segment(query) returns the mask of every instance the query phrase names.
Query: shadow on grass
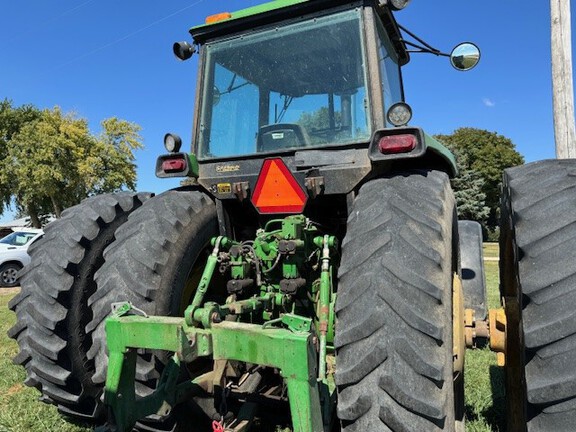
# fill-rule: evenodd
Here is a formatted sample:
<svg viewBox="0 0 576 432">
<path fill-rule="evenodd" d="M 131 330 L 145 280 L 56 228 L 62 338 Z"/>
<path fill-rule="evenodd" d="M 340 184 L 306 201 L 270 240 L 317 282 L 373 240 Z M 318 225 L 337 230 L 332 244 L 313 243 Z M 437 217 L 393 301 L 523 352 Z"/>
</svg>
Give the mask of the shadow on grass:
<svg viewBox="0 0 576 432">
<path fill-rule="evenodd" d="M 504 368 L 493 365 L 491 365 L 489 369 L 492 398 L 492 404 L 478 413 L 471 404 L 466 404 L 465 409 L 465 415 L 468 420 L 483 420 L 489 426 L 492 431 L 504 432 L 506 429 L 506 423 L 505 419 L 506 411 L 505 381 L 504 372 Z"/>
</svg>

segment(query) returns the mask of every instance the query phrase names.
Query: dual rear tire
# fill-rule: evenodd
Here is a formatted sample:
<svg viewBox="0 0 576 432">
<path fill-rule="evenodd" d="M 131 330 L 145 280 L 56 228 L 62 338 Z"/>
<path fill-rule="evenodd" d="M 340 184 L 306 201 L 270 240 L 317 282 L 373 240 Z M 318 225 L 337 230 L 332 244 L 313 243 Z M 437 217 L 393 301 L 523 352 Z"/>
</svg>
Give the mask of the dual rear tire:
<svg viewBox="0 0 576 432">
<path fill-rule="evenodd" d="M 391 431 L 450 431 L 463 429 L 458 381 L 452 381 L 451 274 L 458 271 L 453 212 L 454 206 L 446 177 L 436 172 L 414 173 L 370 181 L 360 189 L 348 221 L 348 232 L 343 243 L 337 309 L 337 330 L 335 343 L 337 354 L 338 413 L 345 432 L 360 430 Z M 501 294 L 505 301 L 507 320 L 506 363 L 507 421 L 509 431 L 547 432 L 576 431 L 576 160 L 550 160 L 507 169 L 504 174 L 501 217 L 500 266 Z"/>
<path fill-rule="evenodd" d="M 93 314 L 86 302 L 96 290 L 94 275 L 103 263 L 102 251 L 113 242 L 116 229 L 126 221 L 129 215 L 150 198 L 150 194 L 119 193 L 91 198 L 63 212 L 62 218 L 46 226 L 44 237 L 29 247 L 31 263 L 24 268 L 21 278 L 21 292 L 10 302 L 9 307 L 16 313 L 17 321 L 8 334 L 18 342 L 20 351 L 13 361 L 25 367 L 27 373 L 26 384 L 37 388 L 41 392 L 43 401 L 57 405 L 61 412 L 80 421 L 96 421 L 103 415 L 99 398 L 101 390 L 92 380 L 94 365 L 86 356 L 92 342 L 92 335 L 84 330 Z"/>
<path fill-rule="evenodd" d="M 73 420 L 97 424 L 105 420 L 106 414 L 101 401 L 106 372 L 107 356 L 105 345 L 104 320 L 111 310 L 111 303 L 119 301 L 131 301 L 138 307 L 153 315 L 180 315 L 181 303 L 189 300 L 190 279 L 195 269 L 205 261 L 203 254 L 210 238 L 218 233 L 215 206 L 207 196 L 199 192 L 186 190 L 172 190 L 152 198 L 150 194 L 118 193 L 91 198 L 64 212 L 62 218 L 47 226 L 45 237 L 30 247 L 31 264 L 24 269 L 21 281 L 22 290 L 9 304 L 17 316 L 17 322 L 8 334 L 19 343 L 19 352 L 13 361 L 25 367 L 27 373 L 26 384 L 38 388 L 45 402 L 55 404 L 61 412 Z M 137 392 L 144 396 L 154 387 L 161 368 L 161 359 L 144 353 L 139 360 L 137 370 Z M 173 421 L 138 425 L 144 430 L 173 430 Z"/>
</svg>

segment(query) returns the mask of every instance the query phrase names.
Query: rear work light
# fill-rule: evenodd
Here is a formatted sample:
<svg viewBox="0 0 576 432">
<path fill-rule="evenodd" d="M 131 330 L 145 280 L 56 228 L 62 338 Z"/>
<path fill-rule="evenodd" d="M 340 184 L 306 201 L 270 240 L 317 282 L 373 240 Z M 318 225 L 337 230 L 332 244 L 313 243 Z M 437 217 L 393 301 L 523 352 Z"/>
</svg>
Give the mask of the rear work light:
<svg viewBox="0 0 576 432">
<path fill-rule="evenodd" d="M 164 145 L 167 151 L 171 153 L 178 153 L 180 150 L 182 143 L 182 139 L 178 135 L 170 133 L 166 133 L 164 137 Z"/>
<path fill-rule="evenodd" d="M 380 138 L 378 145 L 379 151 L 383 154 L 390 154 L 407 153 L 415 149 L 417 144 L 417 140 L 416 136 L 409 134 L 402 134 L 398 135 L 394 135 L 386 136 Z"/>
</svg>

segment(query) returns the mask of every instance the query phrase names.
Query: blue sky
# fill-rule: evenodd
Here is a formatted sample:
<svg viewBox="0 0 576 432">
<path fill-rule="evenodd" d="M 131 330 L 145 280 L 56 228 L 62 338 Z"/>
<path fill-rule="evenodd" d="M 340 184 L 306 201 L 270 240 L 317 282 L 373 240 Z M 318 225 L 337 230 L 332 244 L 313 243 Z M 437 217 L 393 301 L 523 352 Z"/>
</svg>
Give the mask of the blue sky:
<svg viewBox="0 0 576 432">
<path fill-rule="evenodd" d="M 203 22 L 206 16 L 219 12 L 237 10 L 262 2 L 258 0 L 170 0 L 147 2 L 132 0 L 29 0 L 4 2 L 0 16 L 0 99 L 9 98 L 17 105 L 30 103 L 40 108 L 60 107 L 88 119 L 92 130 L 98 133 L 100 120 L 114 116 L 142 125 L 145 149 L 137 152 L 138 189 L 159 192 L 177 185 L 177 181 L 156 179 L 154 175 L 155 158 L 163 151 L 162 137 L 169 131 L 181 134 L 186 147 L 190 142 L 195 90 L 197 58 L 181 63 L 172 54 L 172 42 L 189 39 L 188 28 Z M 470 126 L 494 131 L 511 138 L 527 161 L 555 157 L 552 118 L 549 2 L 545 0 L 532 1 L 506 0 L 491 2 L 476 0 L 413 0 L 408 8 L 395 14 L 399 22 L 438 49 L 448 51 L 460 41 L 473 41 L 481 47 L 482 55 L 481 64 L 475 69 L 464 74 L 451 68 L 447 59 L 416 53 L 403 71 L 406 97 L 414 112 L 413 125 L 422 126 L 429 134 L 450 133 L 456 128 Z M 10 219 L 12 212 L 5 212 L 0 221 Z M 576 33 L 573 11 L 573 28 Z"/>
</svg>

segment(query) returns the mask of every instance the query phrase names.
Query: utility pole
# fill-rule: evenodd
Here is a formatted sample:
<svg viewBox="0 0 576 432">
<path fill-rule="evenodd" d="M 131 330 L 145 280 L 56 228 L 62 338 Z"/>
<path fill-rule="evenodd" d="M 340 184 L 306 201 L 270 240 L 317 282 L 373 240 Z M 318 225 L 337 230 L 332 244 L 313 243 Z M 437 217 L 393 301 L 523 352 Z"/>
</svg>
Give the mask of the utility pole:
<svg viewBox="0 0 576 432">
<path fill-rule="evenodd" d="M 556 155 L 557 159 L 576 158 L 576 135 L 574 105 L 574 97 L 572 69 L 570 0 L 551 0 L 551 46 L 554 126 L 556 147 Z"/>
</svg>

